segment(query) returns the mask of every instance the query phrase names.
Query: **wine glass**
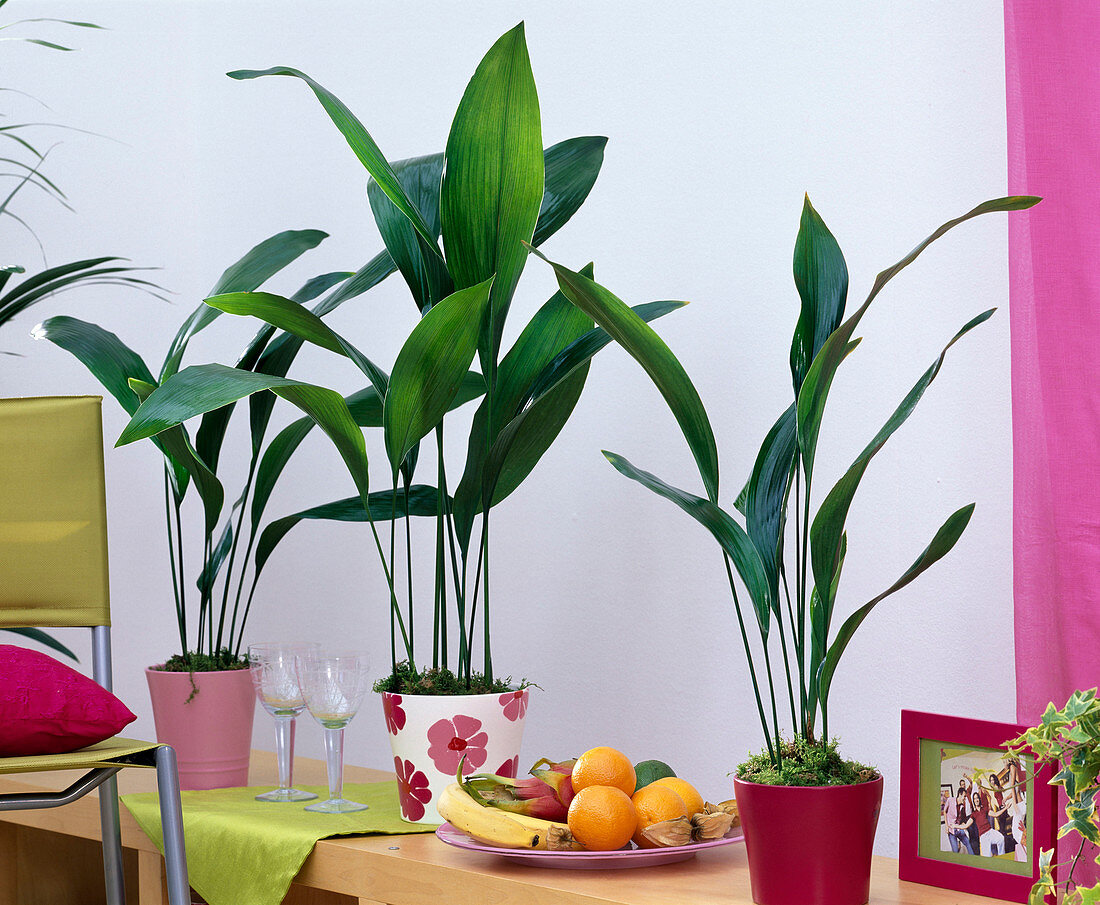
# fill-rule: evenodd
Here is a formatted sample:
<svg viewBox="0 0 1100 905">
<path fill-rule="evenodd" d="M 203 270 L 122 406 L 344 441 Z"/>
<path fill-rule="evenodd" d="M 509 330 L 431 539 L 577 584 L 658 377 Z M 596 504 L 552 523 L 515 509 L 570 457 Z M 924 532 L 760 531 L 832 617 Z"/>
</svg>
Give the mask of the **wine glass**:
<svg viewBox="0 0 1100 905">
<path fill-rule="evenodd" d="M 296 719 L 305 706 L 298 682 L 294 658 L 319 646 L 311 643 L 263 643 L 248 646 L 248 654 L 253 685 L 260 705 L 275 718 L 277 759 L 279 787 L 275 790 L 255 796 L 256 800 L 272 802 L 306 801 L 317 798 L 316 794 L 292 788 L 293 759 Z"/>
<path fill-rule="evenodd" d="M 328 813 L 343 813 L 367 809 L 368 805 L 347 800 L 342 797 L 343 775 L 343 730 L 357 712 L 367 689 L 368 679 L 368 658 L 362 651 L 333 651 L 311 650 L 300 653 L 296 658 L 299 683 L 307 709 L 323 728 L 330 799 L 306 806 L 306 810 Z"/>
</svg>

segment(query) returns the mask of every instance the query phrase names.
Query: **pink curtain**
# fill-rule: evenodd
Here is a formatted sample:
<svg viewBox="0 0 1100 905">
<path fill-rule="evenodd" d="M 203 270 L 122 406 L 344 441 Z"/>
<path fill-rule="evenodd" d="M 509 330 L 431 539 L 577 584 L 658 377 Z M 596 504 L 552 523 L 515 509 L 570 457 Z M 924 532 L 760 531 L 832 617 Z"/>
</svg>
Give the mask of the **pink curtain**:
<svg viewBox="0 0 1100 905">
<path fill-rule="evenodd" d="M 1030 212 L 1009 216 L 1014 467 L 1014 565 L 1017 716 L 1021 722 L 1035 722 L 1050 700 L 1062 705 L 1073 690 L 1100 684 L 1100 301 L 1100 18 L 1097 0 L 1005 0 L 1009 174 L 1009 192 L 1042 196 L 1045 200 Z"/>
<path fill-rule="evenodd" d="M 1010 215 L 1010 298 L 1014 464 L 1014 575 L 1017 717 L 1021 723 L 1035 723 L 1051 700 L 1061 706 L 1073 690 L 1100 685 L 1100 342 L 1100 55 L 1100 2 L 1090 0 L 1005 0 L 1009 192 L 1042 196 L 1046 200 L 1027 213 Z M 1094 849 L 1083 858 L 1074 877 L 1087 885 L 1099 881 Z M 1068 862 L 1077 852 L 1079 839 L 1075 834 L 1060 841 L 1057 862 Z"/>
</svg>

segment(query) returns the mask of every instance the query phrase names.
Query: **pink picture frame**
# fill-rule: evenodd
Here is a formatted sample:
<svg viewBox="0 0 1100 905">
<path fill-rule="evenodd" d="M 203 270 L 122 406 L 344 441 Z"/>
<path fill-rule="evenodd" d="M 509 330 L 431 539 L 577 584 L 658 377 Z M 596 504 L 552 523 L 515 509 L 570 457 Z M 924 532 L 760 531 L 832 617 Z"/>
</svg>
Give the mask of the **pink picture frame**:
<svg viewBox="0 0 1100 905">
<path fill-rule="evenodd" d="M 1038 851 L 1055 847 L 1056 788 L 1049 785 L 1050 767 L 1043 767 L 1036 775 L 1033 760 L 1021 759 L 1021 774 L 1027 778 L 1021 787 L 1023 817 L 1016 816 L 1010 832 L 983 834 L 975 852 L 972 836 L 965 842 L 962 829 L 948 851 L 946 805 L 947 787 L 955 788 L 958 775 L 971 776 L 965 772 L 970 761 L 979 766 L 1007 761 L 998 752 L 1003 743 L 1020 735 L 1026 726 L 903 710 L 901 716 L 901 788 L 899 840 L 899 879 L 1007 900 L 1026 903 L 1038 873 Z M 967 796 L 970 787 L 956 798 L 956 814 Z M 983 780 L 979 778 L 979 800 L 984 794 L 989 808 L 997 807 L 980 788 Z M 984 825 L 993 825 L 987 809 Z"/>
</svg>

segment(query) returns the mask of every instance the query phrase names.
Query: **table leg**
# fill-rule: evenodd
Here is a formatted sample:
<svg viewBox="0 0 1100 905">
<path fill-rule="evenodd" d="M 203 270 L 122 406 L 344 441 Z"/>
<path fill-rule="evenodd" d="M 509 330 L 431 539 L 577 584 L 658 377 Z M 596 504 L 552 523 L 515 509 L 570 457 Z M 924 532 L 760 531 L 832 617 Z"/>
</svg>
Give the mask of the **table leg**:
<svg viewBox="0 0 1100 905">
<path fill-rule="evenodd" d="M 137 905 L 168 905 L 167 890 L 164 875 L 163 861 L 159 853 L 140 850 L 138 854 L 138 896 Z"/>
<path fill-rule="evenodd" d="M 17 862 L 17 848 L 16 825 L 4 822 L 0 824 L 0 905 L 18 905 L 18 896 L 17 883 L 18 879 Z"/>
</svg>

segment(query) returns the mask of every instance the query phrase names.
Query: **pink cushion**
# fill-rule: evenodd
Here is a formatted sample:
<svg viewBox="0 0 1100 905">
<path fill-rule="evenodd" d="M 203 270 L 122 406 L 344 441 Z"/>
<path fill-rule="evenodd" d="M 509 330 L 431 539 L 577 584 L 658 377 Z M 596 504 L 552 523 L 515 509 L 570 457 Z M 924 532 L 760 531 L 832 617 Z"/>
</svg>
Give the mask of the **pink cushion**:
<svg viewBox="0 0 1100 905">
<path fill-rule="evenodd" d="M 30 756 L 69 752 L 112 737 L 136 717 L 119 699 L 89 678 L 42 653 L 11 645 L 0 645 L 0 756 Z"/>
</svg>

